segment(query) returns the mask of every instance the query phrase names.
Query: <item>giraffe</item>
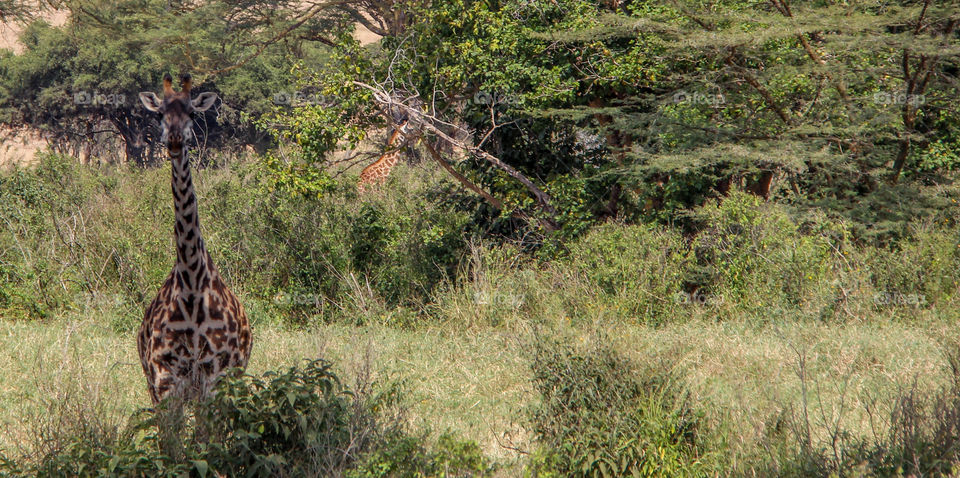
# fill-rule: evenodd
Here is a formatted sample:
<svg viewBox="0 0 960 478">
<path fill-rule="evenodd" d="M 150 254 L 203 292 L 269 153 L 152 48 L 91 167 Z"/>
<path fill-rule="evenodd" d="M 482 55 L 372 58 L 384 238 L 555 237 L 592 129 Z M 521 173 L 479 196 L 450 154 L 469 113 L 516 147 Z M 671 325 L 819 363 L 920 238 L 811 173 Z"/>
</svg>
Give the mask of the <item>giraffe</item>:
<svg viewBox="0 0 960 478">
<path fill-rule="evenodd" d="M 358 186 L 358 191 L 361 195 L 366 191 L 368 187 L 381 183 L 386 180 L 392 169 L 398 163 L 403 151 L 403 146 L 408 139 L 408 119 L 403 118 L 394 129 L 389 139 L 386 147 L 387 151 L 376 161 L 365 168 L 361 171 Z"/>
<path fill-rule="evenodd" d="M 147 309 L 137 337 L 138 351 L 152 401 L 155 405 L 168 396 L 175 396 L 184 399 L 200 399 L 209 395 L 218 378 L 232 367 L 246 368 L 252 345 L 249 325 L 244 309 L 234 294 L 227 288 L 212 261 L 199 230 L 197 205 L 187 153 L 188 143 L 193 139 L 191 114 L 206 111 L 216 102 L 217 95 L 207 91 L 190 100 L 191 79 L 189 75 L 182 75 L 180 92 L 173 91 L 171 75 L 165 74 L 163 81 L 163 100 L 152 92 L 143 92 L 138 96 L 146 109 L 161 115 L 162 135 L 172 166 L 172 189 L 175 213 L 174 233 L 176 246 L 176 261 L 172 271 Z"/>
</svg>

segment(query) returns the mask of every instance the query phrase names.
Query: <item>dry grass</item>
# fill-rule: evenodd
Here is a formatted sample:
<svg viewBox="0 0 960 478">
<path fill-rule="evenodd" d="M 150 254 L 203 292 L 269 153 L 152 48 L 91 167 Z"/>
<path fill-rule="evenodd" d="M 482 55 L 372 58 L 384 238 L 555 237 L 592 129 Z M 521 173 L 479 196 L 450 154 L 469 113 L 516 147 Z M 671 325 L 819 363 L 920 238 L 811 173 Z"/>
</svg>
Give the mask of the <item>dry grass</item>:
<svg viewBox="0 0 960 478">
<path fill-rule="evenodd" d="M 516 434 L 505 439 L 502 434 L 517 429 L 516 418 L 529 393 L 526 363 L 514 337 L 494 331 L 458 336 L 439 330 L 406 331 L 377 326 L 358 328 L 346 326 L 325 326 L 311 331 L 255 330 L 255 346 L 249 369 L 252 374 L 293 365 L 302 359 L 324 358 L 334 361 L 345 381 L 369 372 L 374 380 L 403 380 L 411 416 L 416 427 L 428 427 L 437 434 L 450 430 L 478 441 L 490 455 L 500 459 L 510 459 L 515 453 L 498 445 L 498 441 L 517 439 Z M 74 402 L 97 405 L 93 408 L 122 417 L 149 403 L 135 348 L 134 335 L 118 335 L 108 327 L 86 320 L 59 324 L 13 323 L 0 321 L 0 362 L 9 364 L 4 371 L 0 393 L 0 449 L 20 450 L 34 446 L 33 438 L 38 426 L 55 403 Z M 374 365 L 374 370 L 364 370 L 367 356 Z"/>
<path fill-rule="evenodd" d="M 829 431 L 842 428 L 863 436 L 870 436 L 876 428 L 871 428 L 871 409 L 874 422 L 886 419 L 897 395 L 915 384 L 921 392 L 932 392 L 945 383 L 947 364 L 939 344 L 943 331 L 907 324 L 859 324 L 849 325 L 795 324 L 754 328 L 741 324 L 698 322 L 668 325 L 655 331 L 627 327 L 615 336 L 616 348 L 641 363 L 650 366 L 672 368 L 687 384 L 693 399 L 714 423 L 729 427 L 728 444 L 745 452 L 755 448 L 772 429 L 783 424 L 792 412 L 800 412 L 806 402 L 816 437 L 824 439 Z"/>
<path fill-rule="evenodd" d="M 689 387 L 694 401 L 714 423 L 725 423 L 728 444 L 744 451 L 755 450 L 769 428 L 783 418 L 787 407 L 800 407 L 802 392 L 798 369 L 802 357 L 807 377 L 807 400 L 816 434 L 825 435 L 838 418 L 847 429 L 866 434 L 871 431 L 865 405 L 888 409 L 894 394 L 916 383 L 920 390 L 933 390 L 943 382 L 945 362 L 939 343 L 946 340 L 949 330 L 900 323 L 842 325 L 804 324 L 757 326 L 693 321 L 659 327 L 617 325 L 604 328 L 603 333 L 619 351 L 643 365 L 672 369 Z M 442 327 L 405 330 L 375 325 L 360 327 L 330 325 L 303 332 L 269 328 L 258 330 L 250 371 L 254 373 L 289 366 L 307 357 L 333 360 L 346 381 L 369 372 L 374 380 L 403 380 L 413 426 L 430 428 L 436 435 L 449 430 L 480 443 L 485 453 L 501 462 L 514 462 L 519 455 L 509 447 L 531 448 L 520 427 L 524 409 L 532 398 L 527 351 L 528 333 L 516 334 L 503 329 Z M 38 425 L 57 426 L 51 410 L 78 405 L 97 412 L 103 421 L 119 420 L 148 402 L 132 335 L 120 335 L 90 319 L 46 324 L 0 322 L 0 362 L 5 364 L 0 393 L 0 447 L 9 450 L 35 447 Z M 586 341 L 599 335 L 580 330 L 565 331 Z M 373 363 L 373 370 L 364 370 L 366 363 Z"/>
</svg>

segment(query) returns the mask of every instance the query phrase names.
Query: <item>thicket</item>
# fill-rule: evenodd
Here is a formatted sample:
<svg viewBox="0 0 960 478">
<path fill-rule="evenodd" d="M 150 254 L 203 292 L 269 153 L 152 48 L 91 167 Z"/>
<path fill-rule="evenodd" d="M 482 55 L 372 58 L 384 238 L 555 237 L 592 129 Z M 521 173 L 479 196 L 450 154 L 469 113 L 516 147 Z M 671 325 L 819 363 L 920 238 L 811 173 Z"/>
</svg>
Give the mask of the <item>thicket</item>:
<svg viewBox="0 0 960 478">
<path fill-rule="evenodd" d="M 387 198 L 359 201 L 354 189 L 342 183 L 322 198 L 293 195 L 264 178 L 259 165 L 250 162 L 199 171 L 201 226 L 218 267 L 240 293 L 257 321 L 281 316 L 293 323 L 304 323 L 314 319 L 360 321 L 399 306 L 415 308 L 426 302 L 432 290 L 454 274 L 467 236 L 466 214 L 447 214 L 432 198 L 431 187 L 420 188 L 412 199 Z M 146 171 L 129 168 L 96 168 L 79 166 L 69 157 L 47 156 L 37 168 L 4 173 L 0 182 L 3 224 L 0 275 L 0 312 L 6 318 L 49 318 L 66 311 L 88 308 L 100 311 L 121 330 L 137 326 L 143 307 L 173 266 L 170 244 L 173 209 L 169 197 L 169 167 Z"/>
<path fill-rule="evenodd" d="M 532 363 L 533 381 L 541 401 L 530 410 L 530 424 L 540 446 L 531 462 L 532 476 L 604 477 L 623 476 L 709 476 L 709 467 L 698 413 L 689 407 L 680 385 L 662 371 L 639 373 L 635 366 L 608 347 L 602 345 L 586 351 L 544 337 L 536 341 Z"/>
<path fill-rule="evenodd" d="M 528 245 L 505 236 L 498 240 L 474 221 L 468 206 L 451 213 L 444 197 L 436 192 L 446 184 L 427 170 L 408 168 L 393 185 L 403 190 L 359 199 L 350 181 L 333 181 L 320 197 L 301 194 L 271 180 L 260 163 L 247 161 L 199 170 L 201 226 L 217 265 L 242 297 L 254 320 L 291 323 L 386 321 L 404 326 L 452 320 L 496 325 L 507 321 L 606 320 L 659 324 L 692 315 L 712 315 L 721 321 L 746 317 L 764 320 L 864 320 L 880 315 L 911 317 L 914 310 L 934 310 L 945 318 L 951 317 L 960 279 L 960 262 L 955 209 L 941 210 L 938 222 L 922 221 L 909 226 L 910 238 L 893 245 L 856 242 L 846 222 L 798 212 L 741 192 L 691 211 L 694 233 L 658 225 L 603 224 L 549 255 L 529 253 Z M 94 312 L 120 330 L 130 330 L 139 323 L 143 308 L 172 267 L 171 239 L 172 207 L 168 198 L 168 170 L 78 166 L 71 158 L 50 155 L 37 168 L 13 170 L 0 175 L 0 313 L 7 319 L 48 319 L 71 312 Z"/>
</svg>

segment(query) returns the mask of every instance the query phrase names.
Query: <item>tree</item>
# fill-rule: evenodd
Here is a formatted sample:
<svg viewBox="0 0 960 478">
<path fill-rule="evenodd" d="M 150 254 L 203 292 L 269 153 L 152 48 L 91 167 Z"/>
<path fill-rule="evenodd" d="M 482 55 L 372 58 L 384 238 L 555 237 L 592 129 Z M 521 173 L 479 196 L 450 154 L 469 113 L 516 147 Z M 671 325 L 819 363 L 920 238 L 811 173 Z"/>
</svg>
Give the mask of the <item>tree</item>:
<svg viewBox="0 0 960 478">
<path fill-rule="evenodd" d="M 219 122 L 213 113 L 198 121 L 199 137 L 215 145 L 231 139 L 241 144 L 255 144 L 268 138 L 257 131 L 246 117 L 256 116 L 276 106 L 278 95 L 289 97 L 293 92 L 288 72 L 297 61 L 315 59 L 322 55 L 317 39 L 304 40 L 291 34 L 306 29 L 333 31 L 347 18 L 341 13 L 295 8 L 293 2 L 182 2 L 127 0 L 120 2 L 64 2 L 70 17 L 63 27 L 53 27 L 38 19 L 21 34 L 25 51 L 18 55 L 7 53 L 0 61 L 0 99 L 3 123 L 16 127 L 26 126 L 38 129 L 56 144 L 74 151 L 88 146 L 104 136 L 120 138 L 126 159 L 143 165 L 152 158 L 157 130 L 154 117 L 141 109 L 135 98 L 140 91 L 155 87 L 167 69 L 193 72 L 198 90 L 215 89 L 224 100 Z"/>
<path fill-rule="evenodd" d="M 344 98 L 349 107 L 318 113 L 309 105 L 275 123 L 309 150 L 308 161 L 323 161 L 329 150 L 353 147 L 341 125 L 352 125 L 352 132 L 383 124 L 376 111 L 387 115 L 394 102 L 417 108 L 435 129 L 424 131 L 440 153 L 457 131 L 469 134 L 453 142 L 470 154 L 445 159 L 457 174 L 453 178 L 510 216 L 519 211 L 536 224 L 555 223 L 564 234 L 577 234 L 593 222 L 615 216 L 631 221 L 649 218 L 672 220 L 678 212 L 739 186 L 766 198 L 778 197 L 802 207 L 825 206 L 848 216 L 864 196 L 881 201 L 890 194 L 869 195 L 905 175 L 923 182 L 958 165 L 951 155 L 960 117 L 955 100 L 960 46 L 956 27 L 959 6 L 903 0 L 890 9 L 874 3 L 770 0 L 639 2 L 462 0 L 410 7 L 418 21 L 369 50 L 339 45 L 340 59 L 324 63 L 305 76 L 306 83 Z M 343 84 L 376 86 L 383 99 L 374 110 L 362 105 L 377 96 Z"/>
</svg>

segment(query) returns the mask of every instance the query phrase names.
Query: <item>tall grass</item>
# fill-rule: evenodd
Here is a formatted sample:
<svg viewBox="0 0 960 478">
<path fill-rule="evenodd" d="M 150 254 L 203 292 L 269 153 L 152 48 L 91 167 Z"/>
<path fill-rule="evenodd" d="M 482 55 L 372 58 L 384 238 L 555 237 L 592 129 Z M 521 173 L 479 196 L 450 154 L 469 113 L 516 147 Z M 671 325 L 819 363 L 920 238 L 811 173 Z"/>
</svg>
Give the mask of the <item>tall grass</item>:
<svg viewBox="0 0 960 478">
<path fill-rule="evenodd" d="M 251 367 L 262 372 L 322 354 L 347 359 L 364 346 L 358 340 L 376 341 L 375 374 L 404 378 L 412 428 L 401 434 L 381 433 L 378 443 L 336 472 L 376 477 L 414 468 L 430 476 L 453 468 L 488 473 L 490 456 L 515 465 L 499 472 L 509 477 L 525 465 L 540 472 L 602 474 L 604 470 L 675 470 L 674 475 L 895 475 L 899 473 L 948 474 L 958 459 L 951 445 L 957 399 L 949 330 L 956 324 L 960 255 L 956 211 L 943 211 L 945 222 L 912 224 L 912 235 L 892 246 L 857 243 L 844 223 L 814 214 L 799 219 L 788 209 L 740 192 L 691 212 L 694 233 L 662 225 L 606 223 L 592 228 L 549 259 L 532 255 L 520 244 L 479 234 L 471 213 L 446 203 L 434 172 L 401 170 L 390 187 L 358 199 L 349 178 L 339 178 L 321 197 L 297 195 L 272 183 L 258 162 L 248 161 L 197 171 L 201 225 L 215 261 L 248 309 L 260 341 Z M 0 418 L 24 445 L 15 453 L 17 466 L 55 462 L 72 445 L 102 458 L 118 450 L 142 457 L 127 419 L 142 393 L 129 333 L 173 263 L 168 170 L 79 167 L 68 158 L 48 155 L 37 168 L 0 175 L 0 331 L 31 338 L 42 328 L 69 335 L 75 326 L 93 361 L 64 353 L 65 375 L 87 366 L 94 374 L 72 382 L 40 369 L 32 383 L 25 368 L 7 380 L 18 392 L 0 391 Z M 41 352 L 37 343 L 3 340 L 14 370 L 50 363 L 57 337 Z M 450 429 L 477 440 L 477 446 L 444 433 Z M 550 345 L 535 340 L 545 335 L 563 337 Z M 625 449 L 636 459 L 616 462 Z M 662 449 L 660 462 L 651 458 L 652 449 Z"/>
</svg>

